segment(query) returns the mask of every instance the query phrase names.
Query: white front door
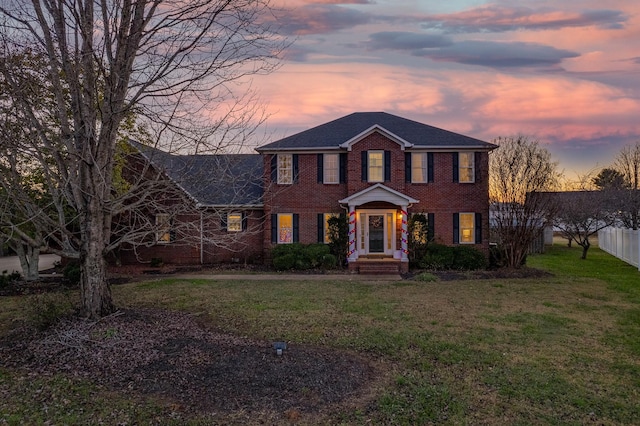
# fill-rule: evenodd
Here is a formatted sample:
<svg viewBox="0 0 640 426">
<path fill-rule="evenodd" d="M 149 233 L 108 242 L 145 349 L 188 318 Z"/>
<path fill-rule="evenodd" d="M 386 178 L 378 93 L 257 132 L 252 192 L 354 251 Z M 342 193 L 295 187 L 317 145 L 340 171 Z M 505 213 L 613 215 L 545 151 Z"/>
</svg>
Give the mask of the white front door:
<svg viewBox="0 0 640 426">
<path fill-rule="evenodd" d="M 394 210 L 359 210 L 358 240 L 360 253 L 365 255 L 372 254 L 393 255 L 395 248 L 395 216 L 396 214 Z"/>
</svg>

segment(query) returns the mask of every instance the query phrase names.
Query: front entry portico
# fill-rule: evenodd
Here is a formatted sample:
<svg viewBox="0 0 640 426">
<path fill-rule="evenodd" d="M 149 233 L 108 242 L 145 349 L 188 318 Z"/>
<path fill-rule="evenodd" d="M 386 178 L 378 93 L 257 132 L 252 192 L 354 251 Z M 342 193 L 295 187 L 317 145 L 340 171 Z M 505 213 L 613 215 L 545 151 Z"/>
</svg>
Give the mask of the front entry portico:
<svg viewBox="0 0 640 426">
<path fill-rule="evenodd" d="M 352 264 L 362 257 L 374 258 L 383 257 L 397 259 L 404 263 L 408 263 L 407 231 L 408 207 L 419 201 L 379 183 L 372 186 L 339 201 L 343 205 L 349 206 L 349 243 L 348 262 Z M 391 205 L 394 207 L 371 207 L 370 206 Z"/>
</svg>

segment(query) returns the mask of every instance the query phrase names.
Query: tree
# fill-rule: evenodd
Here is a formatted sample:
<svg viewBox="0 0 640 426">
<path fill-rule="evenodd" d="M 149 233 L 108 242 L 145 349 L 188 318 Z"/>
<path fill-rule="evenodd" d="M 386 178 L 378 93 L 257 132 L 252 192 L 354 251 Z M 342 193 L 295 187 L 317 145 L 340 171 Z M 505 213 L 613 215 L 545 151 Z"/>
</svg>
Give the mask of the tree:
<svg viewBox="0 0 640 426">
<path fill-rule="evenodd" d="M 620 220 L 625 227 L 636 230 L 640 228 L 640 142 L 637 142 L 633 145 L 627 146 L 622 149 L 617 156 L 615 162 L 615 168 L 619 174 L 623 176 L 625 190 L 620 192 L 621 211 Z"/>
<path fill-rule="evenodd" d="M 32 154 L 50 183 L 48 188 L 74 212 L 73 230 L 61 204 L 56 205 L 56 237 L 60 252 L 79 259 L 81 267 L 81 296 L 83 309 L 88 317 L 95 318 L 111 313 L 115 310 L 106 276 L 106 257 L 111 247 L 113 221 L 124 198 L 114 199 L 114 173 L 118 132 L 124 119 L 132 112 L 146 123 L 155 141 L 175 149 L 189 147 L 194 152 L 213 152 L 247 136 L 260 116 L 256 114 L 251 93 L 238 95 L 236 86 L 249 76 L 272 71 L 277 65 L 277 58 L 284 45 L 269 25 L 269 0 L 179 0 L 168 2 L 157 0 L 80 0 L 76 1 L 6 0 L 0 4 L 0 73 L 3 79 L 7 105 L 23 118 L 22 127 L 29 137 L 9 146 L 11 151 Z M 52 105 L 43 105 L 34 91 L 44 90 L 50 95 L 43 98 Z M 38 63 L 24 62 L 25 52 L 38 59 Z"/>
<path fill-rule="evenodd" d="M 624 174 L 617 170 L 612 168 L 603 168 L 597 175 L 591 179 L 592 183 L 600 190 L 609 189 L 621 189 L 626 188 L 626 182 Z"/>
<path fill-rule="evenodd" d="M 550 153 L 537 141 L 522 135 L 510 137 L 499 137 L 493 141 L 499 146 L 490 155 L 489 173 L 490 209 L 490 223 L 494 237 L 503 253 L 506 267 L 518 268 L 524 264 L 531 243 L 542 234 L 549 213 L 553 208 L 548 198 L 537 196 L 538 193 L 555 189 L 561 176 L 557 169 L 557 163 L 552 161 Z"/>
</svg>

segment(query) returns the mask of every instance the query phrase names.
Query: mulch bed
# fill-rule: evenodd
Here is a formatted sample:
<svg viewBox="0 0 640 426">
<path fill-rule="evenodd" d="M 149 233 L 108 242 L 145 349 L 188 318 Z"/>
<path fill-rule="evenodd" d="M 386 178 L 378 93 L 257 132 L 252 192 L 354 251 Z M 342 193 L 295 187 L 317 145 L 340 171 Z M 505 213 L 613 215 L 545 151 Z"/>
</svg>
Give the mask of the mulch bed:
<svg viewBox="0 0 640 426">
<path fill-rule="evenodd" d="M 273 343 L 218 333 L 204 326 L 198 317 L 187 313 L 148 309 L 127 309 L 95 322 L 75 317 L 66 319 L 44 333 L 25 328 L 15 330 L 0 341 L 0 364 L 3 368 L 22 369 L 36 375 L 64 374 L 75 378 L 88 380 L 119 392 L 157 396 L 168 400 L 182 411 L 196 413 L 221 413 L 242 412 L 249 416 L 253 413 L 317 413 L 351 398 L 357 398 L 378 375 L 371 362 L 358 355 L 336 350 L 292 344 L 279 356 L 274 352 Z"/>
</svg>

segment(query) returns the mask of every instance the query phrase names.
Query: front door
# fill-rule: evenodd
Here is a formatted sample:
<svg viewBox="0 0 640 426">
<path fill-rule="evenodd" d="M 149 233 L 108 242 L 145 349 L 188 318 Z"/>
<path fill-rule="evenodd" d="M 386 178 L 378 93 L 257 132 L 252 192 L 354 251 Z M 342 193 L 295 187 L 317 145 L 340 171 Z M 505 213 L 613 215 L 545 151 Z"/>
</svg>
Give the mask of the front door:
<svg viewBox="0 0 640 426">
<path fill-rule="evenodd" d="M 368 215 L 368 227 L 369 235 L 368 239 L 369 247 L 369 253 L 384 253 L 385 227 L 385 215 L 371 214 L 373 215 Z"/>
<path fill-rule="evenodd" d="M 375 254 L 393 255 L 395 248 L 395 220 L 396 214 L 394 210 L 359 210 L 359 224 L 357 229 L 358 233 L 359 248 L 358 249 L 362 255 Z"/>
</svg>

